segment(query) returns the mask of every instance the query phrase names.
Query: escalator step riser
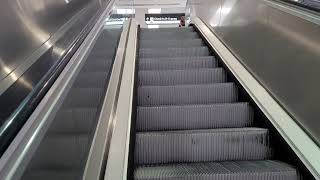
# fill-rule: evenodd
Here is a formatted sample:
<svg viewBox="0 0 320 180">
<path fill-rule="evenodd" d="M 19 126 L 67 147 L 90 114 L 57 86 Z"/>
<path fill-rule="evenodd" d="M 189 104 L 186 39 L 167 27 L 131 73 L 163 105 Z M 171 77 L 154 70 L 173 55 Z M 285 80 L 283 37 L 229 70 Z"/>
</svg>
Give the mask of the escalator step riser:
<svg viewBox="0 0 320 180">
<path fill-rule="evenodd" d="M 51 168 L 64 169 L 62 168 L 69 169 L 79 167 L 80 164 L 85 160 L 87 152 L 84 151 L 88 148 L 85 147 L 89 145 L 89 140 L 87 134 L 68 134 L 64 133 L 59 135 L 49 135 L 40 143 L 43 143 L 37 151 L 36 154 L 37 154 L 32 161 L 32 167 L 36 169 L 53 169 Z"/>
<path fill-rule="evenodd" d="M 176 131 L 154 132 L 140 132 L 136 134 L 135 151 L 135 163 L 139 165 L 144 164 L 152 164 L 175 163 L 192 162 L 215 161 L 249 160 L 261 160 L 270 158 L 271 150 L 269 146 L 268 133 L 268 129 L 252 128 L 243 128 L 235 129 L 229 128 L 227 129 L 193 130 L 191 131 Z"/>
<path fill-rule="evenodd" d="M 140 39 L 143 40 L 151 40 L 151 39 L 155 40 L 168 39 L 168 40 L 177 39 L 181 40 L 188 39 L 197 39 L 201 37 L 195 32 L 175 32 L 173 33 L 168 33 L 168 36 L 167 33 L 161 33 L 145 34 L 145 36 L 142 32 Z"/>
<path fill-rule="evenodd" d="M 200 85 L 190 85 L 168 86 L 144 86 L 138 87 L 138 105 L 143 106 L 166 105 L 175 105 L 198 104 L 226 103 L 236 102 L 238 98 L 238 94 L 236 86 L 232 83 L 220 83 L 222 84 Z"/>
<path fill-rule="evenodd" d="M 84 64 L 82 70 L 81 68 L 81 72 L 109 72 L 111 68 L 112 64 L 112 61 L 107 61 L 104 59 L 97 59 L 99 60 L 93 59 L 88 59 L 86 63 Z"/>
<path fill-rule="evenodd" d="M 86 133 L 90 132 L 93 128 L 94 122 L 96 119 L 97 108 L 77 108 L 75 109 L 61 109 L 57 114 L 49 130 L 54 133 Z"/>
<path fill-rule="evenodd" d="M 82 177 L 79 177 L 80 172 L 79 171 L 81 170 L 75 171 L 77 170 L 63 170 L 59 169 L 59 170 L 54 169 L 52 170 L 35 170 L 31 172 L 29 172 L 27 171 L 24 175 L 22 179 L 25 180 L 73 180 L 81 178 Z"/>
<path fill-rule="evenodd" d="M 134 180 L 175 180 L 179 179 L 194 180 L 299 180 L 297 170 L 296 172 L 295 168 L 287 164 L 280 162 L 267 160 L 269 161 L 242 161 L 220 162 L 201 163 L 183 164 L 173 164 L 158 166 L 144 166 L 136 168 L 134 175 Z"/>
<path fill-rule="evenodd" d="M 137 113 L 136 130 L 139 131 L 148 131 L 181 130 L 201 129 L 224 128 L 230 128 L 247 127 L 253 125 L 253 111 L 248 103 L 236 103 L 234 104 L 224 104 L 202 105 L 176 106 L 169 106 L 147 107 L 138 107 Z"/>
<path fill-rule="evenodd" d="M 88 108 L 97 108 L 98 106 L 103 93 L 103 89 L 101 88 L 75 88 L 71 89 L 67 96 L 64 105 L 63 103 L 63 108 L 83 108 L 81 107 Z"/>
<path fill-rule="evenodd" d="M 196 47 L 194 48 L 176 48 L 158 49 L 141 49 L 139 53 L 139 57 L 142 58 L 149 58 L 168 57 L 183 57 L 202 56 L 210 56 L 210 52 L 208 48 L 206 47 Z"/>
<path fill-rule="evenodd" d="M 187 40 L 157 40 L 156 44 L 154 40 L 141 40 L 140 43 L 140 48 L 162 48 L 175 47 L 179 48 L 188 47 L 195 47 L 204 46 L 204 41 L 203 43 L 202 39 L 194 39 L 190 40 L 186 39 Z"/>
<path fill-rule="evenodd" d="M 202 60 L 188 60 L 184 61 L 178 60 L 164 60 L 156 62 L 151 61 L 151 62 L 144 61 L 140 61 L 139 66 L 139 70 L 177 70 L 190 69 L 209 68 L 216 68 L 217 66 L 217 62 L 213 59 L 204 60 L 206 59 Z"/>
<path fill-rule="evenodd" d="M 186 27 L 182 28 L 169 28 L 153 29 L 146 29 L 144 28 L 140 29 L 140 32 L 143 33 L 152 33 L 150 34 L 161 32 L 193 32 L 195 31 L 193 27 Z"/>
<path fill-rule="evenodd" d="M 83 73 L 80 73 L 74 83 L 73 87 L 76 88 L 102 88 L 104 87 L 108 77 L 108 72 L 92 72 L 88 73 L 81 72 Z"/>
<path fill-rule="evenodd" d="M 152 71 L 139 71 L 138 76 L 138 85 L 154 85 L 165 86 L 169 85 L 192 84 L 202 84 L 221 83 L 226 82 L 226 74 L 222 68 L 216 68 L 216 69 L 186 70 L 174 70 Z"/>
<path fill-rule="evenodd" d="M 214 56 L 195 56 L 193 57 L 161 57 L 145 58 L 141 58 L 139 59 L 139 63 L 182 63 L 190 61 L 214 61 L 214 63 L 217 63 L 217 61 Z"/>
</svg>

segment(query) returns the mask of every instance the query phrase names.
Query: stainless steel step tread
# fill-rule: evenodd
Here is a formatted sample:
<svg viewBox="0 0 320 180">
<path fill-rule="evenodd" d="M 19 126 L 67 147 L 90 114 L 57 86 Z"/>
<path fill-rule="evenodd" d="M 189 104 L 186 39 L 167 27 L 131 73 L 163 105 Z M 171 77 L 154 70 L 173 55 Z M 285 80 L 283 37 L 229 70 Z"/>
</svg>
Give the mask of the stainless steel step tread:
<svg viewBox="0 0 320 180">
<path fill-rule="evenodd" d="M 182 62 L 180 63 L 191 61 L 200 61 L 207 60 L 216 61 L 215 57 L 213 56 L 191 56 L 193 57 L 187 56 L 184 56 L 180 57 L 161 57 L 145 58 L 141 58 L 139 59 L 139 63 L 146 63 L 144 62 L 153 63 L 157 63 L 164 62 L 168 63 L 173 62 Z"/>
<path fill-rule="evenodd" d="M 63 108 L 82 108 L 80 107 L 89 108 L 95 108 L 98 106 L 102 96 L 104 92 L 104 88 L 72 88 L 68 94 L 63 104 Z"/>
<path fill-rule="evenodd" d="M 228 103 L 224 104 L 193 105 L 175 106 L 166 106 L 144 107 L 138 107 L 137 110 L 136 131 L 149 131 L 172 130 L 181 130 L 200 129 L 223 128 L 228 128 L 245 127 L 252 126 L 254 117 L 252 109 L 248 103 Z"/>
<path fill-rule="evenodd" d="M 198 56 L 210 56 L 211 54 L 208 48 L 206 47 L 196 47 L 192 48 L 174 48 L 156 49 L 148 49 L 140 50 L 139 53 L 139 57 L 142 58 L 149 58 L 168 57 L 179 57 Z"/>
<path fill-rule="evenodd" d="M 49 130 L 50 132 L 59 133 L 88 133 L 92 130 L 96 120 L 98 111 L 98 108 L 72 108 L 70 109 L 60 109 L 51 125 Z"/>
<path fill-rule="evenodd" d="M 192 47 L 203 46 L 204 44 L 203 40 L 199 38 L 197 39 L 190 39 L 172 40 L 168 40 L 158 39 L 155 43 L 155 40 L 141 40 L 140 43 L 140 48 L 159 48 L 176 47 Z"/>
<path fill-rule="evenodd" d="M 168 60 L 160 60 L 155 62 L 153 61 L 148 62 L 143 60 L 139 62 L 139 70 L 143 71 L 144 70 L 178 70 L 191 69 L 210 68 L 217 68 L 218 65 L 217 64 L 216 60 L 212 59 L 208 59 L 188 60 L 174 60 L 170 59 Z"/>
<path fill-rule="evenodd" d="M 267 160 L 263 161 L 238 161 L 216 162 L 191 163 L 185 164 L 169 164 L 165 165 L 145 166 L 140 166 L 135 169 L 134 174 L 134 180 L 175 180 L 179 179 L 198 180 L 207 180 L 211 179 L 218 180 L 298 180 L 299 175 L 296 169 L 290 165 L 282 162 L 276 161 Z"/>
<path fill-rule="evenodd" d="M 138 85 L 171 85 L 188 84 L 192 84 L 221 83 L 226 82 L 227 78 L 225 71 L 221 68 L 207 69 L 209 68 L 205 69 L 201 69 L 181 70 L 169 70 L 153 71 L 147 70 L 138 72 Z"/>
<path fill-rule="evenodd" d="M 83 72 L 79 73 L 79 74 L 75 81 L 73 85 L 74 88 L 102 88 L 105 86 L 108 76 L 109 72 L 107 70 L 104 72 Z"/>
<path fill-rule="evenodd" d="M 148 164 L 171 163 L 193 162 L 214 161 L 246 160 L 259 160 L 271 158 L 272 151 L 269 145 L 269 137 L 267 129 L 259 128 L 226 128 L 222 129 L 187 130 L 179 131 L 166 131 L 140 132 L 136 133 L 135 151 L 135 164 Z"/>
<path fill-rule="evenodd" d="M 236 102 L 238 99 L 238 92 L 235 84 L 231 83 L 215 83 L 217 84 L 187 85 L 165 86 L 142 86 L 138 87 L 138 105 L 143 106 L 166 105 L 172 105 L 195 104 L 204 104 L 221 103 L 225 103 Z"/>
<path fill-rule="evenodd" d="M 196 32 L 160 32 L 156 33 L 141 33 L 140 38 L 142 40 L 146 40 L 155 39 L 153 40 L 162 39 L 198 39 L 199 37 L 198 33 Z"/>
</svg>

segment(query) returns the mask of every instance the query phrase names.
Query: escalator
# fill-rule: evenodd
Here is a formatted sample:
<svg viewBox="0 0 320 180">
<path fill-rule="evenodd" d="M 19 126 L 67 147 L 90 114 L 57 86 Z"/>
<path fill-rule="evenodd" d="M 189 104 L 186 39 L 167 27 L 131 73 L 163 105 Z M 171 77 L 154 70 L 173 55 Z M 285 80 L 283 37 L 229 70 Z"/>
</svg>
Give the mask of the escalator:
<svg viewBox="0 0 320 180">
<path fill-rule="evenodd" d="M 32 180 L 44 179 L 51 180 L 71 180 L 82 179 L 83 174 L 94 133 L 96 129 L 101 107 L 107 88 L 117 47 L 121 32 L 121 29 L 104 29 L 99 36 L 96 42 L 69 91 L 65 99 L 56 114 L 45 136 L 36 150 L 21 179 Z"/>
<path fill-rule="evenodd" d="M 295 165 L 280 161 L 275 158 L 280 156 L 273 146 L 274 136 L 270 136 L 270 129 L 258 126 L 259 122 L 251 103 L 244 100 L 235 81 L 228 77 L 226 71 L 193 27 L 187 28 L 140 29 L 140 44 L 138 65 L 137 94 L 137 100 L 134 149 L 132 155 L 134 159 L 134 165 L 133 180 L 170 180 L 177 179 L 200 180 L 210 179 L 231 180 L 289 180 L 300 179 L 301 176 Z"/>
</svg>

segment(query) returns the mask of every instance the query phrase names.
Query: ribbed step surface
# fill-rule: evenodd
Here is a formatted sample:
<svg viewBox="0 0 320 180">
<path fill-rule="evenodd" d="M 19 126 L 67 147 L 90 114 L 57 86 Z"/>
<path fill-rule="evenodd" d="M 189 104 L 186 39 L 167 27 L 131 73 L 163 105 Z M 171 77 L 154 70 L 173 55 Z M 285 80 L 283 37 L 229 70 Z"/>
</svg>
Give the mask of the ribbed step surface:
<svg viewBox="0 0 320 180">
<path fill-rule="evenodd" d="M 143 107 L 138 107 L 137 112 L 136 131 L 148 131 L 171 130 L 203 129 L 220 128 L 229 128 L 244 127 L 251 126 L 253 122 L 253 111 L 248 103 L 236 103 L 232 104 L 221 104 L 199 105 L 171 106 Z"/>
<path fill-rule="evenodd" d="M 62 109 L 57 113 L 56 120 L 52 123 L 51 128 L 51 132 L 56 133 L 87 133 L 94 127 L 91 127 L 95 124 L 94 121 L 96 119 L 98 108 L 74 108 L 72 109 Z"/>
<path fill-rule="evenodd" d="M 268 160 L 266 161 L 242 161 L 220 162 L 199 163 L 181 164 L 173 164 L 158 166 L 144 166 L 136 168 L 134 175 L 134 180 L 175 180 L 179 179 L 188 180 L 298 180 L 298 174 L 295 168 L 287 164 L 281 162 Z"/>
<path fill-rule="evenodd" d="M 178 32 L 182 33 L 187 32 L 193 32 L 195 31 L 194 28 L 190 27 L 185 27 L 183 28 L 169 28 L 153 29 L 140 29 L 140 32 L 143 33 L 151 33 L 166 32 Z"/>
<path fill-rule="evenodd" d="M 143 48 L 163 48 L 174 47 L 178 48 L 189 47 L 195 47 L 204 46 L 202 39 L 194 39 L 176 40 L 163 40 L 159 39 L 161 40 L 157 40 L 156 44 L 154 40 L 141 40 L 140 43 L 140 47 Z"/>
<path fill-rule="evenodd" d="M 72 170 L 68 169 L 70 170 L 58 170 L 60 171 L 54 170 L 34 170 L 31 172 L 27 172 L 23 178 L 23 180 L 78 180 L 82 178 L 80 170 L 78 171 Z"/>
<path fill-rule="evenodd" d="M 65 133 L 61 134 L 51 134 L 44 139 L 39 149 L 38 150 L 34 160 L 33 161 L 33 168 L 36 169 L 55 168 L 60 169 L 66 168 L 68 169 L 78 167 L 85 161 L 86 157 L 88 143 L 88 135 L 84 134 L 70 134 Z"/>
<path fill-rule="evenodd" d="M 72 89 L 71 89 L 67 97 L 63 106 L 65 107 L 82 108 L 80 107 L 90 108 L 94 108 L 98 106 L 101 98 L 103 93 L 103 88 L 74 88 Z"/>
<path fill-rule="evenodd" d="M 151 48 L 141 49 L 139 52 L 139 57 L 141 58 L 145 58 L 164 57 L 174 57 L 181 56 L 179 57 L 198 56 L 209 56 L 210 54 L 210 53 L 207 47 L 196 47 L 192 48 L 171 48 L 155 49 Z"/>
<path fill-rule="evenodd" d="M 150 33 L 152 34 L 146 33 L 141 33 L 141 35 L 140 39 L 142 40 L 146 40 L 155 39 L 153 40 L 162 39 L 183 39 L 195 39 L 199 38 L 199 35 L 195 32 L 186 32 L 182 33 L 178 32 L 160 32 L 156 33 Z"/>
<path fill-rule="evenodd" d="M 155 105 L 172 105 L 195 104 L 201 104 L 222 103 L 237 102 L 237 90 L 236 86 L 232 83 L 219 83 L 221 84 L 199 85 L 188 85 L 166 86 L 142 86 L 138 88 L 138 105 L 144 106 Z"/>
<path fill-rule="evenodd" d="M 86 63 L 84 64 L 82 69 L 81 72 L 101 72 L 110 71 L 110 69 L 111 71 L 112 61 L 107 61 L 103 59 L 97 59 L 99 60 L 93 59 L 88 59 Z"/>
<path fill-rule="evenodd" d="M 269 158 L 271 153 L 269 146 L 268 133 L 268 129 L 254 128 L 229 128 L 225 129 L 196 130 L 180 131 L 152 132 L 141 132 L 136 134 L 135 153 L 135 164 L 148 164 L 171 163 L 193 162 L 214 161 L 243 160 L 260 160 Z"/>
<path fill-rule="evenodd" d="M 102 88 L 104 87 L 108 77 L 109 72 L 84 72 L 80 73 L 75 81 L 74 86 L 72 87 L 79 88 Z"/>
<path fill-rule="evenodd" d="M 141 71 L 144 70 L 181 70 L 194 69 L 211 68 L 215 68 L 217 67 L 217 63 L 215 59 L 211 58 L 201 58 L 193 60 L 189 60 L 189 58 L 185 59 L 175 59 L 177 60 L 171 59 L 163 59 L 156 61 L 158 60 L 148 59 L 141 59 L 140 63 L 139 64 L 139 68 Z"/>
<path fill-rule="evenodd" d="M 197 70 L 199 69 L 189 70 L 173 70 L 151 71 L 139 71 L 138 78 L 138 84 L 141 85 L 158 85 L 162 86 L 167 85 L 192 84 L 204 84 L 219 83 L 226 82 L 226 74 L 222 68 L 217 68 L 213 69 L 205 69 Z"/>
</svg>

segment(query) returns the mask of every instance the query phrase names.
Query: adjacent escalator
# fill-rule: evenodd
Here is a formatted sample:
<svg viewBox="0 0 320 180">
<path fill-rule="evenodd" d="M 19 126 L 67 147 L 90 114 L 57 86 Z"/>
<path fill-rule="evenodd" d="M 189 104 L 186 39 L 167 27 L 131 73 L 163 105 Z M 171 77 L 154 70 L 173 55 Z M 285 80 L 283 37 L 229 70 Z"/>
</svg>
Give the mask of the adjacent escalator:
<svg viewBox="0 0 320 180">
<path fill-rule="evenodd" d="M 140 41 L 137 89 L 137 101 L 134 152 L 134 170 L 133 179 L 138 180 L 172 180 L 176 179 L 203 180 L 213 179 L 222 180 L 292 180 L 301 179 L 298 171 L 294 166 L 274 159 L 275 153 L 272 146 L 272 140 L 269 129 L 262 127 L 255 127 L 257 119 L 251 104 L 244 101 L 235 82 L 228 78 L 226 70 L 219 65 L 218 61 L 196 31 L 192 28 L 166 28 L 162 29 L 140 29 Z"/>
<path fill-rule="evenodd" d="M 44 138 L 35 152 L 21 179 L 32 180 L 78 180 L 82 178 L 88 154 L 96 127 L 102 101 L 105 95 L 118 43 L 120 37 L 121 29 L 104 29 L 98 38 L 94 46 L 73 84 L 64 101 L 58 111 Z"/>
</svg>

